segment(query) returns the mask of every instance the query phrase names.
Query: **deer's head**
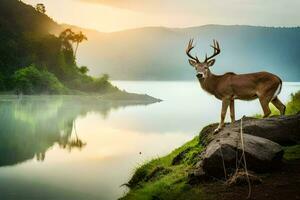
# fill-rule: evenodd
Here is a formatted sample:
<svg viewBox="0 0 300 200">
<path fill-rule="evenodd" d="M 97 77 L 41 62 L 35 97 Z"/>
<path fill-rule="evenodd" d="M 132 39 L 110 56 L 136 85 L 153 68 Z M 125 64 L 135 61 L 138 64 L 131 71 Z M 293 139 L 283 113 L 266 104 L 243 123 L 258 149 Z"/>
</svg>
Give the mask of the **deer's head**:
<svg viewBox="0 0 300 200">
<path fill-rule="evenodd" d="M 214 52 L 212 56 L 207 57 L 207 54 L 204 61 L 203 62 L 199 61 L 198 57 L 196 55 L 195 57 L 190 54 L 190 51 L 194 48 L 193 43 L 193 39 L 191 39 L 188 44 L 186 51 L 187 56 L 190 58 L 189 61 L 190 65 L 194 67 L 197 73 L 197 77 L 205 79 L 208 75 L 210 72 L 209 67 L 213 66 L 215 62 L 215 59 L 211 59 L 213 58 L 221 52 L 219 45 L 219 43 L 215 40 L 213 40 L 213 45 L 210 46 L 214 49 Z"/>
</svg>

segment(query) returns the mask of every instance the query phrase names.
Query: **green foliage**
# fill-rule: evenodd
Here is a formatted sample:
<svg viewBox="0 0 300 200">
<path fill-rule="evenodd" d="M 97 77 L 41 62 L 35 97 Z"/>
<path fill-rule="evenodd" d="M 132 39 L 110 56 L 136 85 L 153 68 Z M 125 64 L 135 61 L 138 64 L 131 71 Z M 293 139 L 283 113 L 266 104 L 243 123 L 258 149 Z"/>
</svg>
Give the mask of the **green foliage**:
<svg viewBox="0 0 300 200">
<path fill-rule="evenodd" d="M 65 49 L 74 51 L 73 50 L 73 48 L 72 44 L 74 43 L 76 44 L 74 53 L 74 57 L 76 57 L 77 50 L 79 45 L 79 43 L 83 42 L 84 40 L 88 40 L 87 38 L 81 31 L 77 34 L 74 32 L 69 28 L 68 28 L 62 32 L 61 33 L 59 36 L 59 37 L 62 42 L 63 46 L 61 46 Z"/>
<path fill-rule="evenodd" d="M 135 173 L 127 185 L 131 188 L 129 193 L 121 199 L 167 199 L 201 199 L 204 194 L 200 188 L 193 187 L 186 183 L 187 179 L 187 171 L 194 165 L 195 161 L 195 155 L 197 155 L 204 149 L 199 143 L 199 137 L 195 137 L 194 139 L 175 150 L 168 155 L 161 158 L 157 158 L 150 161 L 136 169 Z M 178 157 L 178 155 L 182 155 L 179 163 L 175 165 L 173 162 L 174 158 Z"/>
<path fill-rule="evenodd" d="M 15 84 L 15 89 L 18 93 L 21 92 L 25 94 L 37 94 L 41 93 L 54 94 L 60 94 L 65 93 L 68 91 L 66 89 L 55 76 L 55 75 L 45 70 L 39 70 L 34 66 L 30 66 L 19 70 L 14 73 L 13 80 Z"/>
<path fill-rule="evenodd" d="M 293 160 L 300 159 L 300 145 L 293 145 L 295 146 L 285 147 L 284 150 L 284 159 L 289 160 Z"/>
<path fill-rule="evenodd" d="M 60 48 L 59 44 L 57 48 L 49 48 L 49 45 L 55 44 L 56 46 L 59 40 L 55 37 L 48 34 L 49 29 L 53 28 L 56 24 L 50 18 L 43 14 L 36 11 L 34 8 L 19 1 L 13 0 L 2 0 L 0 8 L 0 44 L 0 70 L 5 77 L 9 77 L 18 69 L 23 66 L 28 66 L 33 63 L 36 63 L 37 59 L 41 61 L 49 67 L 54 67 L 58 63 L 53 63 L 56 57 L 53 56 L 52 52 L 54 51 L 59 52 Z M 52 53 L 48 53 L 49 57 L 52 58 L 51 63 L 49 63 L 49 59 L 45 59 L 38 54 L 45 53 L 49 51 Z"/>
<path fill-rule="evenodd" d="M 300 112 L 300 91 L 296 92 L 296 93 L 291 95 L 291 101 L 288 102 L 287 105 L 286 113 L 289 114 L 295 114 L 299 112 Z"/>
<path fill-rule="evenodd" d="M 46 13 L 46 9 L 44 4 L 38 3 L 36 6 L 36 10 L 41 13 L 44 14 Z"/>
<path fill-rule="evenodd" d="M 81 32 L 77 34 L 70 29 L 67 29 L 61 33 L 59 37 L 49 34 L 50 30 L 56 29 L 60 26 L 57 24 L 45 14 L 45 8 L 43 4 L 39 4 L 34 8 L 20 1 L 14 0 L 1 0 L 0 10 L 0 90 L 11 90 L 16 89 L 21 92 L 28 94 L 45 93 L 66 93 L 64 85 L 74 91 L 101 93 L 118 91 L 118 89 L 112 86 L 108 79 L 107 75 L 97 78 L 93 78 L 87 75 L 88 67 L 77 68 L 75 55 L 79 44 L 88 38 Z M 33 64 L 37 67 L 22 68 Z M 73 45 L 76 44 L 74 52 Z"/>
<path fill-rule="evenodd" d="M 109 81 L 109 76 L 107 75 L 102 75 L 102 76 L 98 78 L 94 78 L 86 75 L 84 74 L 79 74 L 74 79 L 67 82 L 65 82 L 66 86 L 74 90 L 80 90 L 85 92 L 101 94 L 120 91 L 119 90 L 118 88 L 113 86 Z"/>
<path fill-rule="evenodd" d="M 82 66 L 79 68 L 79 72 L 82 74 L 87 74 L 88 70 L 89 71 L 88 67 L 84 66 Z"/>
</svg>

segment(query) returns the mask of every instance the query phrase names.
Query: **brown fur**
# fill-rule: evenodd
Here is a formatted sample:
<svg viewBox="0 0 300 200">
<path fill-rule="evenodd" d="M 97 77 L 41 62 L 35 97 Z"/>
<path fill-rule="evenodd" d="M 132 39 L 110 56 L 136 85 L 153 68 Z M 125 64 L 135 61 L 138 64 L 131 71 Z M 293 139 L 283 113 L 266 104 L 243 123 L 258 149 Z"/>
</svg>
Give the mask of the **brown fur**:
<svg viewBox="0 0 300 200">
<path fill-rule="evenodd" d="M 281 87 L 282 83 L 281 79 L 277 76 L 268 72 L 260 72 L 245 74 L 236 74 L 232 72 L 225 73 L 224 75 L 216 75 L 212 73 L 209 68 L 216 62 L 213 58 L 221 52 L 218 42 L 214 40 L 214 44 L 212 47 L 214 50 L 214 54 L 208 58 L 206 57 L 205 62 L 200 62 L 198 58 L 194 58 L 189 52 L 194 48 L 191 40 L 188 46 L 186 51 L 187 55 L 191 58 L 189 62 L 196 70 L 198 79 L 202 88 L 206 91 L 222 101 L 221 121 L 216 131 L 219 131 L 224 125 L 224 121 L 225 117 L 228 107 L 230 107 L 231 121 L 235 122 L 234 99 L 247 100 L 252 100 L 258 98 L 262 107 L 264 113 L 264 117 L 268 117 L 271 112 L 269 106 L 270 101 L 280 112 L 282 116 L 285 112 L 285 105 L 279 100 L 277 96 L 280 92 Z"/>
<path fill-rule="evenodd" d="M 245 100 L 251 100 L 255 99 L 260 96 L 268 96 L 274 97 L 272 96 L 276 91 L 278 87 L 282 82 L 279 77 L 270 73 L 266 72 L 261 72 L 246 74 L 240 74 L 238 75 L 234 73 L 230 72 L 223 75 L 215 75 L 210 72 L 207 78 L 203 79 L 204 78 L 199 78 L 200 85 L 204 90 L 213 95 L 217 98 L 221 100 L 224 98 L 236 99 Z"/>
<path fill-rule="evenodd" d="M 224 126 L 224 121 L 226 113 L 228 106 L 230 106 L 230 110 L 231 118 L 232 122 L 235 121 L 234 101 L 235 99 L 246 100 L 251 100 L 259 98 L 264 113 L 264 117 L 268 117 L 271 112 L 269 106 L 270 101 L 280 112 L 283 115 L 285 111 L 285 107 L 283 103 L 278 99 L 277 94 L 275 97 L 274 95 L 282 83 L 281 79 L 275 75 L 267 72 L 261 72 L 245 74 L 237 74 L 230 72 L 223 75 L 216 75 L 208 71 L 206 78 L 198 78 L 201 86 L 204 90 L 213 95 L 217 98 L 222 100 L 222 107 L 220 129 Z"/>
</svg>

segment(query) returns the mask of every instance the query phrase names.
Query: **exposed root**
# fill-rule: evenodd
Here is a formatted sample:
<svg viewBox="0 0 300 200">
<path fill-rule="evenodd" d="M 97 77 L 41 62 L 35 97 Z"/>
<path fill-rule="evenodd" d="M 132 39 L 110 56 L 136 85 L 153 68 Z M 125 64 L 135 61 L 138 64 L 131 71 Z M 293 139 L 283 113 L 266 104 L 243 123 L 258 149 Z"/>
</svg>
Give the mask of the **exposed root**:
<svg viewBox="0 0 300 200">
<path fill-rule="evenodd" d="M 226 184 L 231 185 L 241 184 L 246 183 L 248 184 L 248 194 L 247 198 L 248 200 L 251 196 L 252 188 L 250 183 L 261 183 L 261 179 L 253 174 L 249 174 L 247 167 L 246 157 L 245 154 L 245 150 L 243 134 L 243 118 L 241 119 L 240 132 L 240 140 L 242 152 L 242 154 L 240 158 L 238 158 L 238 148 L 236 151 L 236 170 L 234 174 L 228 177 L 227 176 L 225 164 L 223 156 L 222 148 L 221 146 L 220 150 L 224 172 L 226 183 Z M 237 142 L 237 149 L 238 147 L 238 143 L 240 142 Z"/>
<path fill-rule="evenodd" d="M 252 187 L 251 189 L 251 184 L 248 171 L 247 166 L 247 164 L 245 154 L 244 140 L 243 137 L 243 118 L 241 118 L 241 124 L 240 133 L 241 139 L 240 137 L 241 141 L 242 151 L 242 155 L 244 163 L 243 162 L 244 166 L 244 169 L 246 174 L 248 185 L 249 190 L 248 194 L 247 199 L 251 197 Z"/>
<path fill-rule="evenodd" d="M 231 176 L 229 178 L 226 182 L 227 185 L 229 186 L 238 185 L 242 185 L 249 184 L 249 182 L 253 184 L 258 184 L 262 183 L 262 180 L 257 176 L 254 173 L 248 172 L 246 174 L 245 170 L 238 170 Z"/>
</svg>

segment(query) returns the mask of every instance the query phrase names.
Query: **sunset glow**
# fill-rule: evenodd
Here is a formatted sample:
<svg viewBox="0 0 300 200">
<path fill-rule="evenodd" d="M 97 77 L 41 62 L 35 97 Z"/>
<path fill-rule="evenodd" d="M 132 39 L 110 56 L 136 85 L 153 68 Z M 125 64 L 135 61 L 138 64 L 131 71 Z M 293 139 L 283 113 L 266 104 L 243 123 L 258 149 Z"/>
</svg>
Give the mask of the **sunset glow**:
<svg viewBox="0 0 300 200">
<path fill-rule="evenodd" d="M 152 1 L 148 0 L 141 1 L 135 0 L 66 0 L 24 0 L 24 2 L 33 5 L 38 3 L 42 3 L 46 5 L 47 14 L 60 23 L 65 23 L 75 25 L 86 28 L 90 28 L 105 32 L 115 31 L 140 27 L 151 26 L 185 27 L 209 24 L 240 24 L 270 26 L 295 26 L 299 24 L 300 20 L 298 9 L 300 5 L 300 2 L 295 0 L 285 1 L 262 1 L 256 0 L 254 1 L 248 0 L 241 2 L 236 0 L 220 1 L 215 0 L 211 1 L 205 0 L 198 1 L 198 0 L 183 1 L 177 0 L 166 0 L 162 2 L 157 0 Z M 288 6 L 289 9 L 280 9 Z"/>
</svg>

